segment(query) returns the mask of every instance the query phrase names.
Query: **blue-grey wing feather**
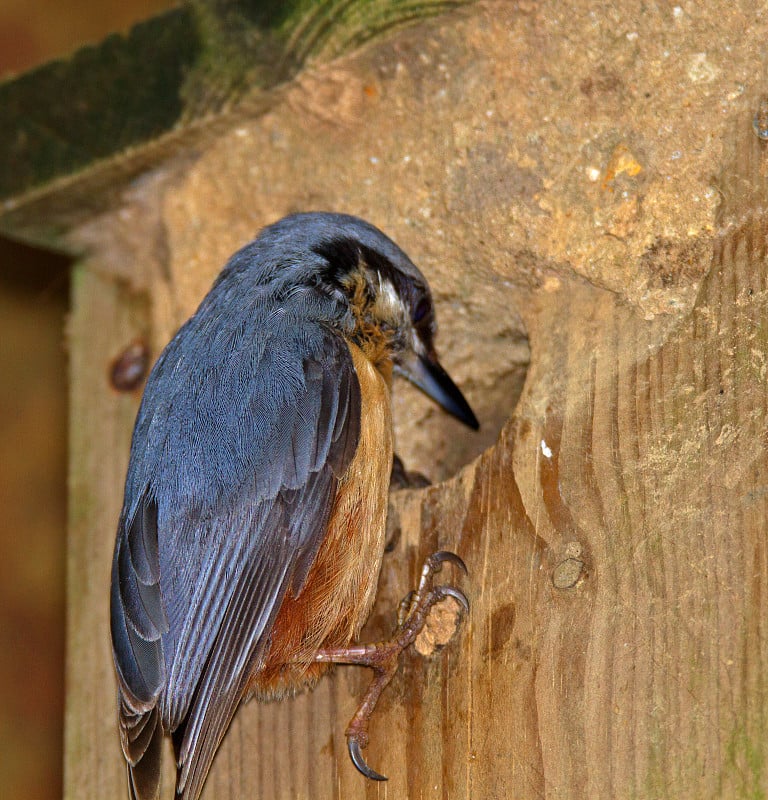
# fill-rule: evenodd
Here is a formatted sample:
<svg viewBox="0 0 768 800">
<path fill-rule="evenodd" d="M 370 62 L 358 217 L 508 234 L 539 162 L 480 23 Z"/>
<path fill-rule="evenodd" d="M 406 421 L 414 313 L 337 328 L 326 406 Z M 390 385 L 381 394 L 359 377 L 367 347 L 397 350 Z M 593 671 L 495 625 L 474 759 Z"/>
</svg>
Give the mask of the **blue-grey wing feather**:
<svg viewBox="0 0 768 800">
<path fill-rule="evenodd" d="M 216 749 L 239 702 L 249 672 L 260 656 L 285 591 L 299 592 L 322 538 L 337 483 L 353 456 L 359 435 L 360 391 L 348 347 L 339 333 L 307 318 L 305 301 L 300 315 L 287 301 L 276 315 L 273 304 L 255 300 L 240 313 L 216 314 L 214 292 L 161 356 L 149 380 L 136 426 L 113 567 L 112 633 L 121 694 L 121 735 L 128 762 L 135 767 L 131 785 L 142 785 L 138 798 L 154 796 L 155 775 L 144 776 L 139 768 L 146 749 L 157 750 L 158 715 L 166 732 L 184 727 L 179 749 L 179 782 L 187 797 L 196 798 Z"/>
</svg>

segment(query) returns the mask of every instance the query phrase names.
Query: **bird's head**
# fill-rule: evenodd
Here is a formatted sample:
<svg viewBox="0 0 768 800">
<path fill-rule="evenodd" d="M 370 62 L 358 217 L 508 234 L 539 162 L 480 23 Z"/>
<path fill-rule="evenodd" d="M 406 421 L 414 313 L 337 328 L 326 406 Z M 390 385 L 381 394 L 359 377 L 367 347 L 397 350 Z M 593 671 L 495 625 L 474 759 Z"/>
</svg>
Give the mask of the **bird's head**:
<svg viewBox="0 0 768 800">
<path fill-rule="evenodd" d="M 401 249 L 378 229 L 359 218 L 340 214 L 310 213 L 289 216 L 264 231 L 265 237 L 291 238 L 294 246 L 311 252 L 312 268 L 304 270 L 303 281 L 340 298 L 351 313 L 350 337 L 386 376 L 393 371 L 408 379 L 451 414 L 474 430 L 480 426 L 464 396 L 440 364 L 434 346 L 436 323 L 432 296 L 424 276 Z M 301 264 L 308 266 L 306 257 Z"/>
</svg>

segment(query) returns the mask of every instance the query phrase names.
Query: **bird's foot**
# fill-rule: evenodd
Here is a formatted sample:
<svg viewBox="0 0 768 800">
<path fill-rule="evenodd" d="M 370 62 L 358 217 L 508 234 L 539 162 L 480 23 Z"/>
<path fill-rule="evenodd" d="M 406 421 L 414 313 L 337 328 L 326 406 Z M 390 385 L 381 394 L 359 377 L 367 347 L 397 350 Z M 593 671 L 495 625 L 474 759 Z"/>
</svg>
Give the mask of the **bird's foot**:
<svg viewBox="0 0 768 800">
<path fill-rule="evenodd" d="M 398 626 L 391 639 L 373 644 L 323 650 L 316 653 L 315 660 L 321 662 L 351 664 L 369 667 L 374 671 L 374 677 L 346 730 L 349 754 L 356 768 L 365 776 L 372 780 L 383 781 L 386 777 L 376 772 L 366 763 L 361 751 L 366 748 L 369 740 L 368 728 L 370 719 L 381 694 L 396 673 L 401 653 L 418 639 L 421 633 L 425 633 L 430 612 L 435 605 L 451 598 L 468 614 L 470 604 L 462 591 L 450 585 L 433 586 L 434 575 L 441 570 L 443 563 L 448 562 L 453 564 L 466 574 L 466 566 L 460 557 L 450 551 L 438 551 L 429 556 L 424 563 L 418 587 L 401 601 L 398 611 Z M 423 654 L 431 651 L 419 647 L 417 641 L 417 650 Z M 438 644 L 444 644 L 447 639 L 443 636 Z"/>
</svg>

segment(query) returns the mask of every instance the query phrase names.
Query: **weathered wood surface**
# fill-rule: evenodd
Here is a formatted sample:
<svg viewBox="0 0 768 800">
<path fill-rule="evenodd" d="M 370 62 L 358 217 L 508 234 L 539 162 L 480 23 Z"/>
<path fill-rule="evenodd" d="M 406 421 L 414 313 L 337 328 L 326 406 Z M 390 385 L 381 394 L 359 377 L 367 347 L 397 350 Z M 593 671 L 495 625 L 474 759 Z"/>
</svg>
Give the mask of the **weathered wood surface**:
<svg viewBox="0 0 768 800">
<path fill-rule="evenodd" d="M 73 310 L 68 330 L 71 383 L 70 398 L 70 426 L 69 533 L 67 568 L 67 629 L 66 652 L 64 796 L 70 798 L 100 798 L 124 796 L 125 769 L 108 743 L 114 731 L 116 689 L 108 632 L 108 602 L 104 601 L 112 555 L 115 504 L 120 504 L 120 486 L 127 468 L 126 432 L 131 430 L 136 411 L 135 398 L 108 390 L 108 366 L 129 338 L 146 328 L 146 312 L 141 300 L 82 264 L 73 275 L 72 294 Z"/>
<path fill-rule="evenodd" d="M 409 655 L 376 713 L 367 757 L 391 779 L 384 786 L 364 782 L 346 759 L 343 730 L 368 676 L 342 668 L 308 695 L 274 705 L 250 704 L 240 710 L 214 765 L 203 797 L 313 798 L 703 798 L 759 797 L 768 793 L 768 722 L 766 381 L 768 338 L 766 149 L 750 131 L 751 114 L 761 89 L 760 46 L 767 32 L 757 6 L 672 14 L 628 3 L 623 28 L 610 4 L 576 4 L 563 11 L 555 2 L 526 6 L 491 2 L 420 25 L 325 70 L 302 74 L 270 113 L 240 124 L 179 170 L 158 171 L 130 189 L 123 207 L 73 231 L 71 241 L 92 255 L 78 270 L 70 335 L 72 367 L 72 462 L 65 797 L 121 797 L 125 779 L 115 732 L 114 688 L 107 636 L 107 588 L 110 557 L 136 397 L 117 396 L 106 384 L 107 363 L 139 333 L 150 337 L 155 353 L 200 298 L 222 261 L 259 226 L 290 210 L 325 207 L 361 214 L 383 226 L 420 263 L 437 292 L 443 360 L 479 410 L 486 436 L 475 441 L 397 385 L 398 445 L 408 464 L 448 481 L 393 497 L 393 524 L 401 533 L 382 570 L 381 592 L 365 637 L 386 632 L 397 600 L 414 584 L 422 557 L 439 546 L 453 548 L 468 562 L 472 614 L 452 644 L 429 662 Z M 711 59 L 728 40 L 728 65 Z M 690 119 L 709 119 L 706 135 Z"/>
<path fill-rule="evenodd" d="M 201 146 L 204 140 L 242 116 L 252 116 L 273 104 L 276 89 L 306 65 L 326 62 L 395 27 L 406 25 L 471 0 L 312 0 L 280 0 L 270 3 L 262 0 L 188 0 L 169 11 L 137 25 L 125 35 L 113 34 L 97 45 L 84 47 L 70 57 L 53 61 L 16 78 L 0 81 L 0 231 L 50 246 L 68 229 L 103 210 L 106 204 L 119 203 L 119 193 L 138 176 L 186 150 Z"/>
</svg>

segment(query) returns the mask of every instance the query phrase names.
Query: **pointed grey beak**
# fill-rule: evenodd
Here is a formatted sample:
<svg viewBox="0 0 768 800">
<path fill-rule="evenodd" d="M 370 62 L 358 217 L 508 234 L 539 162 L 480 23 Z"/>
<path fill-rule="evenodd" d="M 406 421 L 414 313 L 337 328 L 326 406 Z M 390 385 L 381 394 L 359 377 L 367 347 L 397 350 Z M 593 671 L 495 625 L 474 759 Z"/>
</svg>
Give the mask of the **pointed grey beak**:
<svg viewBox="0 0 768 800">
<path fill-rule="evenodd" d="M 474 430 L 479 430 L 479 422 L 460 390 L 436 359 L 413 353 L 406 364 L 396 365 L 395 369 L 419 388 L 429 397 L 436 402 L 446 411 Z"/>
</svg>

